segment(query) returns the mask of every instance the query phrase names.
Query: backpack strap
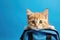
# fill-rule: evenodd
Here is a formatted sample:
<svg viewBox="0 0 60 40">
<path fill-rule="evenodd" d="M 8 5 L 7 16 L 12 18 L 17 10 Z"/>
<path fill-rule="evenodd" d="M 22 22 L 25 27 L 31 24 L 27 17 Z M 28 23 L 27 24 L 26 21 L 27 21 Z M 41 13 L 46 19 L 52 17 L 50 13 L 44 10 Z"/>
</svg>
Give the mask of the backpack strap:
<svg viewBox="0 0 60 40">
<path fill-rule="evenodd" d="M 21 35 L 20 40 L 24 40 L 24 35 L 26 32 L 27 31 L 32 30 L 30 29 L 26 29 L 28 30 L 24 30 L 22 36 Z M 32 39 L 32 35 L 31 32 L 28 32 L 28 40 Z"/>
<path fill-rule="evenodd" d="M 28 40 L 32 40 L 33 36 L 32 38 L 32 32 L 28 32 Z"/>
<path fill-rule="evenodd" d="M 25 32 L 28 30 L 24 30 L 24 31 L 20 39 L 21 40 L 25 40 L 23 39 Z"/>
<path fill-rule="evenodd" d="M 51 40 L 51 35 L 46 35 L 46 40 Z"/>
</svg>

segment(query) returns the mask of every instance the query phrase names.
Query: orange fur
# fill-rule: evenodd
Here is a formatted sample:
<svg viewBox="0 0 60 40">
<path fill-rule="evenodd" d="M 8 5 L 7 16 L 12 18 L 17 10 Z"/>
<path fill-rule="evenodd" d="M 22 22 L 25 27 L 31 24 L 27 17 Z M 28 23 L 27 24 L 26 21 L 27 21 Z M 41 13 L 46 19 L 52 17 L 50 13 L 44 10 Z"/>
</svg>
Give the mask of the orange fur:
<svg viewBox="0 0 60 40">
<path fill-rule="evenodd" d="M 40 12 L 32 12 L 28 9 L 26 10 L 28 21 L 28 27 L 33 29 L 35 27 L 37 29 L 42 29 L 46 28 L 44 29 L 48 28 L 48 24 L 49 26 L 48 21 L 48 9 L 44 10 L 46 11 Z"/>
</svg>

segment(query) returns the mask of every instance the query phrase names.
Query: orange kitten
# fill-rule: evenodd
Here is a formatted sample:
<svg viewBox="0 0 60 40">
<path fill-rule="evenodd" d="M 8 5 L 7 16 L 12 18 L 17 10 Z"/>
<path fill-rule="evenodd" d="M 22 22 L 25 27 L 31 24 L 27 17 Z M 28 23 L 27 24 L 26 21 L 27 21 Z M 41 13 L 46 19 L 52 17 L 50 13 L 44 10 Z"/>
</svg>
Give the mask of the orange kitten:
<svg viewBox="0 0 60 40">
<path fill-rule="evenodd" d="M 46 9 L 42 12 L 33 12 L 28 9 L 26 11 L 28 22 L 28 28 L 35 29 L 45 29 L 49 28 L 48 17 L 48 9 Z"/>
</svg>

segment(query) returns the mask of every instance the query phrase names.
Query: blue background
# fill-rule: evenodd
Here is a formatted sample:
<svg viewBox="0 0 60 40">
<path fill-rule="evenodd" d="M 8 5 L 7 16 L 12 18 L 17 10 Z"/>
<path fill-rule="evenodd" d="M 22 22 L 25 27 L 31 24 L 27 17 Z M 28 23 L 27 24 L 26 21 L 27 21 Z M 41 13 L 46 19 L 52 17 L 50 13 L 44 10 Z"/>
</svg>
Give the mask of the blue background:
<svg viewBox="0 0 60 40">
<path fill-rule="evenodd" d="M 55 26 L 59 33 L 60 33 L 59 30 L 60 32 L 60 0 L 0 0 L 0 40 L 19 40 L 20 37 L 23 32 L 24 28 L 27 24 L 26 10 L 27 8 L 34 12 L 40 12 L 44 10 L 46 8 L 48 8 L 49 12 L 49 22 L 50 24 Z"/>
</svg>

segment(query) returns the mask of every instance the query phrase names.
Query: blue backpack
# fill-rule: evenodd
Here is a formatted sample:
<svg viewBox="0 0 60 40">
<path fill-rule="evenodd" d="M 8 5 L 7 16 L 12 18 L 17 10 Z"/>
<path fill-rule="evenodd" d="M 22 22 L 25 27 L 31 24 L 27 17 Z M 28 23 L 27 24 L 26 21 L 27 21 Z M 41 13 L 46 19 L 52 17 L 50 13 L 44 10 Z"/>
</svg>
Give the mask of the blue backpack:
<svg viewBox="0 0 60 40">
<path fill-rule="evenodd" d="M 60 40 L 59 37 L 59 35 L 57 31 L 56 30 L 48 29 L 43 29 L 39 30 L 38 31 L 36 30 L 24 30 L 24 31 L 20 39 L 21 40 Z"/>
</svg>

